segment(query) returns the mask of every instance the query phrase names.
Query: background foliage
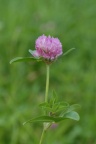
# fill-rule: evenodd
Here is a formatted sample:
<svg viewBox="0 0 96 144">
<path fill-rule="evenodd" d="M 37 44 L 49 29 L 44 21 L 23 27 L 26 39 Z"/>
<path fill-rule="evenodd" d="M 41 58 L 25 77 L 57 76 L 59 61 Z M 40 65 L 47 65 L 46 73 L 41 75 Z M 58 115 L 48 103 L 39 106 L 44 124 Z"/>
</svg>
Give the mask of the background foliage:
<svg viewBox="0 0 96 144">
<path fill-rule="evenodd" d="M 29 56 L 28 49 L 34 49 L 35 45 L 35 41 L 37 37 L 43 34 L 49 35 L 49 34 L 55 37 L 59 37 L 63 45 L 64 51 L 66 51 L 71 48 L 75 46 L 76 50 L 65 57 L 62 60 L 58 61 L 51 66 L 50 89 L 50 98 L 52 89 L 56 89 L 60 100 L 67 101 L 71 104 L 75 103 L 79 103 L 82 107 L 79 111 L 81 118 L 80 122 L 75 122 L 70 120 L 66 120 L 62 122 L 55 128 L 51 128 L 47 134 L 46 133 L 45 144 L 89 144 L 96 144 L 96 50 L 95 46 L 96 38 L 96 1 L 94 0 L 50 0 L 6 0 L 0 0 L 0 143 L 3 144 L 33 144 L 38 144 L 39 139 L 41 134 L 42 124 L 37 124 L 27 125 L 23 126 L 22 123 L 33 116 L 41 112 L 39 108 L 38 109 L 38 104 L 44 100 L 45 80 L 46 73 L 45 72 L 45 64 L 41 63 L 17 63 L 10 66 L 9 61 L 13 58 L 19 56 Z"/>
</svg>

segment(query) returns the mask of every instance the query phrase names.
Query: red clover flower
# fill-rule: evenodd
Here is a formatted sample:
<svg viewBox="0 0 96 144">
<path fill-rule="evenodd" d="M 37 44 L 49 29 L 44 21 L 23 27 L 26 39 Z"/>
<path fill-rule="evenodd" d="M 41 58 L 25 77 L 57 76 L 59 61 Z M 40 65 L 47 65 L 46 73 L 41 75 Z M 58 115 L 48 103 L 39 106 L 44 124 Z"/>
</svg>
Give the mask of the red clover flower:
<svg viewBox="0 0 96 144">
<path fill-rule="evenodd" d="M 61 55 L 62 55 L 63 51 L 62 53 L 62 45 L 59 39 L 57 38 L 56 38 L 49 36 L 48 37 L 44 35 L 43 35 L 39 37 L 38 38 L 36 41 L 35 48 L 37 49 L 33 51 L 32 52 L 31 54 L 36 58 L 41 58 L 48 63 L 50 63 L 55 60 Z"/>
</svg>

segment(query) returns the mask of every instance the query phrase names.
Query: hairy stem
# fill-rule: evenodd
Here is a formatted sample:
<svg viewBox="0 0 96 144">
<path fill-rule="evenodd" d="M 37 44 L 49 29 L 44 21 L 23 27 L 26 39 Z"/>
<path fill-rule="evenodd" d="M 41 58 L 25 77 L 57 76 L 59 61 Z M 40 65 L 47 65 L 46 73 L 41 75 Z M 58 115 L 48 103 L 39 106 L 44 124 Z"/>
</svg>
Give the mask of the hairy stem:
<svg viewBox="0 0 96 144">
<path fill-rule="evenodd" d="M 45 102 L 49 101 L 48 100 L 48 96 L 49 84 L 49 65 L 46 65 L 47 72 L 46 70 L 47 74 L 46 75 L 46 84 L 45 97 Z M 44 135 L 46 131 L 44 126 L 43 129 L 40 140 L 39 144 L 43 144 L 42 143 L 44 136 Z"/>
<path fill-rule="evenodd" d="M 46 84 L 45 97 L 45 102 L 49 101 L 48 100 L 48 96 L 49 84 L 49 65 L 46 65 L 47 72 L 46 79 Z"/>
<path fill-rule="evenodd" d="M 43 139 L 45 132 L 44 128 L 42 132 L 42 133 L 39 144 L 42 144 Z"/>
</svg>

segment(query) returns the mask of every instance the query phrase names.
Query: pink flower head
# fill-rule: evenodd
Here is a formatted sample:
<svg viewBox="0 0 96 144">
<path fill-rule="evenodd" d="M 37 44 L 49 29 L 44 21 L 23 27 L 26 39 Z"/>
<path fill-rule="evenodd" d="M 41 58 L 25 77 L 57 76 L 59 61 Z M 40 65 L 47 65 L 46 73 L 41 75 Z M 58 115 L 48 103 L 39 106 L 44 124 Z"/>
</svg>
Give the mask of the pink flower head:
<svg viewBox="0 0 96 144">
<path fill-rule="evenodd" d="M 50 63 L 51 62 L 58 58 L 61 54 L 62 56 L 62 45 L 58 38 L 54 38 L 50 36 L 46 37 L 48 36 L 43 35 L 39 37 L 36 41 L 36 45 L 35 46 L 36 50 L 32 52 L 32 55 L 35 57 L 40 58 L 40 57 L 44 59 L 45 61 Z"/>
</svg>

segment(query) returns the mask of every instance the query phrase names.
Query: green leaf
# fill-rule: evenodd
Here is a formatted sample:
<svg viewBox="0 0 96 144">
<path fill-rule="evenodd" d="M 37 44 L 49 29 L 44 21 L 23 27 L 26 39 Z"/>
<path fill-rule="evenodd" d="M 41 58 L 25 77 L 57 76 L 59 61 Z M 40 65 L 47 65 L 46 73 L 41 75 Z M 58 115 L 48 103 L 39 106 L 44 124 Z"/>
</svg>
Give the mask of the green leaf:
<svg viewBox="0 0 96 144">
<path fill-rule="evenodd" d="M 46 116 L 42 116 L 31 119 L 23 123 L 24 126 L 26 123 L 40 122 L 52 122 L 50 123 L 54 122 L 53 123 L 55 122 L 56 123 L 66 119 L 66 118 L 71 119 L 78 121 L 80 118 L 78 113 L 74 111 L 72 111 L 66 114 L 62 117 L 58 117 Z"/>
<path fill-rule="evenodd" d="M 65 102 L 57 102 L 59 103 L 55 103 L 53 106 L 53 109 L 56 113 L 66 109 L 68 108 L 69 104 Z"/>
<path fill-rule="evenodd" d="M 26 123 L 39 122 L 55 122 L 55 118 L 48 116 L 39 116 L 41 117 L 37 117 L 29 120 L 23 123 L 24 126 Z"/>
<path fill-rule="evenodd" d="M 54 99 L 55 98 L 57 102 L 57 94 L 55 90 L 53 90 L 52 93 L 52 98 Z"/>
<path fill-rule="evenodd" d="M 38 105 L 41 107 L 44 106 L 48 106 L 50 104 L 48 102 L 44 102 Z"/>
<path fill-rule="evenodd" d="M 52 109 L 49 104 L 48 102 L 45 102 L 38 105 L 45 111 L 47 110 L 48 112 L 52 111 Z"/>
<path fill-rule="evenodd" d="M 65 102 L 58 102 L 60 103 L 60 107 L 61 106 L 69 107 L 69 103 Z"/>
<path fill-rule="evenodd" d="M 37 61 L 41 61 L 41 59 L 39 59 L 32 57 L 17 57 L 13 59 L 10 61 L 10 65 L 11 64 L 15 62 L 23 62 L 36 60 Z"/>
<path fill-rule="evenodd" d="M 74 104 L 70 106 L 69 106 L 61 112 L 60 116 L 64 116 L 65 114 L 75 110 L 76 109 L 80 108 L 81 106 L 78 104 Z"/>
<path fill-rule="evenodd" d="M 61 117 L 57 117 L 45 116 L 44 116 L 39 116 L 41 117 L 37 117 L 29 120 L 23 123 L 24 126 L 26 123 L 40 122 L 54 122 L 52 123 L 57 122 L 64 120 L 66 118 Z"/>
<path fill-rule="evenodd" d="M 56 104 L 53 98 L 53 100 L 54 102 L 51 101 L 42 103 L 39 105 L 44 111 L 52 114 L 53 115 L 57 115 L 55 116 L 60 115 L 60 112 L 64 111 L 64 112 L 68 109 L 69 105 L 67 102 L 56 102 Z"/>
<path fill-rule="evenodd" d="M 82 107 L 78 104 L 74 104 L 69 107 L 71 108 L 69 109 L 74 110 Z"/>
<path fill-rule="evenodd" d="M 70 106 L 69 107 L 66 112 L 67 113 L 79 108 L 80 108 L 82 107 L 78 104 L 74 104 Z"/>
<path fill-rule="evenodd" d="M 52 91 L 52 96 L 50 100 L 49 101 L 50 105 L 54 105 L 54 102 L 55 104 L 58 100 L 57 94 L 55 90 Z"/>
<path fill-rule="evenodd" d="M 67 113 L 62 117 L 65 118 L 72 119 L 78 121 L 79 121 L 80 117 L 78 113 L 74 111 L 70 111 L 72 112 Z"/>
<path fill-rule="evenodd" d="M 46 105 L 44 106 L 40 106 L 44 111 L 49 113 L 52 112 L 50 113 L 55 113 L 56 109 L 55 111 L 54 107 L 50 107 L 50 105 Z"/>
<path fill-rule="evenodd" d="M 72 51 L 76 49 L 74 48 L 72 48 L 70 49 L 63 54 L 62 56 L 64 56 L 71 52 Z"/>
<path fill-rule="evenodd" d="M 60 105 L 58 109 L 56 111 L 57 114 L 58 112 L 61 113 L 61 112 L 66 110 L 68 107 L 69 106 L 62 106 Z M 59 115 L 60 115 L 60 114 L 59 113 Z"/>
<path fill-rule="evenodd" d="M 46 106 L 42 106 L 42 109 L 45 111 L 49 112 L 53 112 L 52 108 Z"/>
</svg>

